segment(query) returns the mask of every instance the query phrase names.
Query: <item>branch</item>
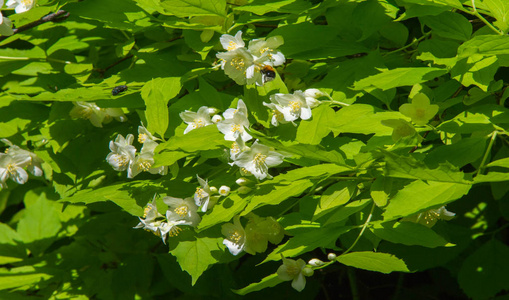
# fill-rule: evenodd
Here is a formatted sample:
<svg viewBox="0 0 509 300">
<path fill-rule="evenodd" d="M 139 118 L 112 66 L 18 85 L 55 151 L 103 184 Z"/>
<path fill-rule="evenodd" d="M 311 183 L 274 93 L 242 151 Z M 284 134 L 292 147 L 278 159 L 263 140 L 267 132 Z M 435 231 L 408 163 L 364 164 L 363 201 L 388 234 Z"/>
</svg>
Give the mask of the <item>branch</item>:
<svg viewBox="0 0 509 300">
<path fill-rule="evenodd" d="M 14 34 L 16 34 L 27 30 L 47 22 L 55 22 L 60 21 L 69 17 L 70 13 L 67 12 L 63 10 L 60 10 L 55 13 L 51 13 L 45 16 L 40 19 L 22 26 L 18 28 L 13 29 Z M 0 36 L 0 41 L 1 41 L 7 38 L 9 36 L 2 36 L 1 38 Z"/>
</svg>

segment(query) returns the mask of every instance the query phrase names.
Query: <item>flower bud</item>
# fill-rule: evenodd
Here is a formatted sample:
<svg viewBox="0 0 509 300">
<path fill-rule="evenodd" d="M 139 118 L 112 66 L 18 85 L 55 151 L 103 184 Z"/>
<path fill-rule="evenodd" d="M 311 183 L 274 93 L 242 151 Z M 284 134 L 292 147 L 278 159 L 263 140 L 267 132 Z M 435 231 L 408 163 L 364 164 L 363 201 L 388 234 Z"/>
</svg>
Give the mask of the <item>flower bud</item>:
<svg viewBox="0 0 509 300">
<path fill-rule="evenodd" d="M 314 274 L 314 270 L 308 267 L 306 267 L 302 269 L 302 274 L 307 277 L 309 277 L 313 275 Z"/>
<path fill-rule="evenodd" d="M 211 192 L 211 194 L 215 194 L 219 191 L 218 190 L 216 187 L 212 186 L 209 186 L 211 187 L 209 188 Z"/>
<path fill-rule="evenodd" d="M 253 190 L 249 187 L 245 186 L 241 186 L 237 191 L 238 194 L 246 194 L 252 191 Z"/>
<path fill-rule="evenodd" d="M 327 257 L 330 261 L 331 259 L 331 261 L 336 259 L 337 255 L 334 253 L 329 253 Z"/>
<path fill-rule="evenodd" d="M 230 191 L 230 187 L 224 185 L 219 188 L 219 194 L 222 196 L 226 196 L 228 195 Z"/>
<path fill-rule="evenodd" d="M 216 113 L 220 111 L 216 108 L 210 107 L 207 109 L 207 111 L 211 116 L 216 114 L 218 114 Z"/>
<path fill-rule="evenodd" d="M 317 267 L 324 265 L 324 262 L 319 259 L 315 258 L 312 259 L 307 263 L 312 266 Z"/>
<path fill-rule="evenodd" d="M 317 89 L 311 88 L 313 89 L 308 89 L 304 91 L 304 95 L 307 97 L 311 97 L 316 99 L 316 98 L 327 95 L 325 93 Z"/>
<path fill-rule="evenodd" d="M 240 177 L 240 178 L 236 180 L 236 184 L 240 186 L 244 186 L 248 185 L 251 181 L 248 179 L 244 177 Z"/>
<path fill-rule="evenodd" d="M 216 124 L 223 120 L 222 116 L 221 116 L 217 114 L 213 116 L 211 120 L 212 120 L 212 122 Z"/>
</svg>

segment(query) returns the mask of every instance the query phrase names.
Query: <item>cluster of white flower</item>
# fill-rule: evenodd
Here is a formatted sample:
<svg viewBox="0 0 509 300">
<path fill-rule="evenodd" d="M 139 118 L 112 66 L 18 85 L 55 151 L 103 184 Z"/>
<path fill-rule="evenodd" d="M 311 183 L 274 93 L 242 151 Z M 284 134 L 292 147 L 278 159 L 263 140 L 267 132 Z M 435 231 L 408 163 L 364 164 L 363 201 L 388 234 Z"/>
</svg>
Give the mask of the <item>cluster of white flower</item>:
<svg viewBox="0 0 509 300">
<path fill-rule="evenodd" d="M 321 96 L 329 96 L 317 89 L 308 89 L 303 92 L 299 90 L 295 91 L 293 94 L 284 94 L 278 93 L 270 96 L 271 103 L 264 103 L 262 104 L 272 109 L 273 115 L 271 122 L 272 125 L 277 126 L 281 123 L 286 123 L 290 122 L 295 125 L 294 121 L 299 119 L 306 120 L 310 119 L 312 115 L 311 109 L 319 105 L 320 103 L 317 99 Z"/>
<path fill-rule="evenodd" d="M 284 55 L 276 49 L 284 43 L 282 36 L 276 36 L 266 39 L 255 39 L 250 41 L 247 49 L 242 38 L 242 32 L 239 30 L 235 36 L 225 34 L 220 37 L 220 41 L 223 47 L 227 51 L 216 54 L 217 58 L 221 59 L 221 67 L 224 71 L 226 75 L 233 79 L 238 85 L 251 84 L 263 85 L 267 81 L 274 79 L 275 75 L 275 70 L 271 67 L 283 65 L 285 61 Z"/>
<path fill-rule="evenodd" d="M 154 198 L 150 204 L 150 201 L 145 209 L 143 218 L 140 218 L 140 223 L 135 228 L 141 228 L 154 233 L 156 235 L 161 237 L 164 244 L 168 235 L 171 237 L 176 236 L 182 230 L 179 226 L 187 226 L 196 227 L 202 219 L 197 212 L 197 207 L 194 203 L 192 198 L 188 198 L 184 199 L 171 197 L 164 197 L 163 200 L 168 207 L 165 216 L 159 213 L 156 206 L 155 195 Z"/>
<path fill-rule="evenodd" d="M 2 139 L 1 141 L 10 146 L 5 151 L 5 153 L 0 153 L 0 188 L 6 188 L 7 186 L 6 182 L 9 178 L 19 184 L 24 184 L 28 179 L 28 174 L 25 169 L 25 168 L 31 173 L 36 176 L 42 176 L 43 173 L 41 165 L 43 160 L 34 153 L 23 149 L 13 144 L 8 139 Z"/>
<path fill-rule="evenodd" d="M 248 221 L 245 227 L 242 226 L 238 215 L 233 218 L 233 223 L 227 223 L 222 226 L 222 234 L 226 237 L 223 241 L 223 243 L 229 250 L 232 255 L 237 255 L 243 251 L 253 255 L 257 253 L 265 252 L 269 242 L 273 244 L 279 244 L 282 240 L 284 236 L 284 231 L 281 225 L 272 217 L 260 217 L 252 213 L 247 215 Z"/>
<path fill-rule="evenodd" d="M 128 171 L 127 176 L 129 178 L 133 178 L 141 172 L 149 172 L 152 174 L 159 174 L 163 175 L 167 174 L 168 168 L 167 166 L 163 166 L 155 168 L 153 167 L 154 163 L 154 151 L 158 144 L 157 140 L 160 140 L 155 137 L 143 126 L 138 126 L 138 142 L 143 144 L 141 151 L 137 153 L 137 149 L 132 145 L 134 138 L 133 134 L 128 134 L 125 138 L 119 134 L 114 141 L 110 141 L 109 147 L 111 151 L 107 156 L 106 159 L 115 171 Z"/>
<path fill-rule="evenodd" d="M 69 113 L 71 117 L 76 118 L 89 119 L 93 126 L 102 128 L 102 124 L 110 123 L 114 117 L 118 121 L 123 122 L 127 121 L 127 118 L 123 112 L 122 108 L 101 108 L 92 102 L 85 102 L 77 101 L 73 102 L 74 106 Z"/>
<path fill-rule="evenodd" d="M 6 4 L 7 9 L 14 9 L 16 13 L 22 13 L 27 11 L 34 7 L 35 3 L 35 0 L 8 0 Z M 11 20 L 3 16 L 1 10 L 0 12 L 0 35 L 8 36 L 13 34 L 12 25 Z M 4 6 L 4 0 L 0 0 L 0 9 Z"/>
<path fill-rule="evenodd" d="M 231 190 L 228 186 L 224 185 L 219 188 L 219 191 L 216 187 L 208 185 L 208 180 L 204 180 L 197 175 L 197 178 L 200 185 L 196 190 L 193 196 L 196 205 L 201 208 L 201 212 L 206 212 L 208 208 L 214 205 L 218 200 L 220 196 L 227 196 Z M 215 195 L 217 193 L 220 195 Z"/>
</svg>

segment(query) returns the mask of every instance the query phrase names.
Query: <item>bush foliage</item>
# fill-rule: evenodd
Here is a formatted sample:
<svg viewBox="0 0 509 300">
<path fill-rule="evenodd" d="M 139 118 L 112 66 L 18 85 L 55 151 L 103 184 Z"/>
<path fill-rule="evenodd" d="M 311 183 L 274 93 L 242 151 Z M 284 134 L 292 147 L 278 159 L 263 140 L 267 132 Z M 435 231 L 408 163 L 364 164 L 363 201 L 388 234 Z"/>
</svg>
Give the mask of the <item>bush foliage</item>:
<svg viewBox="0 0 509 300">
<path fill-rule="evenodd" d="M 442 298 L 506 299 L 509 291 L 509 249 L 508 245 L 509 192 L 509 112 L 506 101 L 509 96 L 509 2 L 504 0 L 176 0 L 58 0 L 16 1 L 0 2 L 0 137 L 4 143 L 0 157 L 0 299 L 166 299 L 170 297 L 221 298 L 260 297 L 370 299 Z"/>
</svg>

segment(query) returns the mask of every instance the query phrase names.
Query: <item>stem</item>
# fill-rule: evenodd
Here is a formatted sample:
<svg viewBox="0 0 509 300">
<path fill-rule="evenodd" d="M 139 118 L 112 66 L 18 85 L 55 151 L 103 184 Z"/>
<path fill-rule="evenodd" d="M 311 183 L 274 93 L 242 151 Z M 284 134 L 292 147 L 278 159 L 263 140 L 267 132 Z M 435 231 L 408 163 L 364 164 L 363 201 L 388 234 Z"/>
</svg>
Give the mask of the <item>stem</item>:
<svg viewBox="0 0 509 300">
<path fill-rule="evenodd" d="M 480 174 L 482 174 L 482 170 L 483 170 L 489 154 L 490 153 L 495 140 L 497 136 L 497 131 L 493 131 L 495 132 L 492 132 L 490 141 L 487 148 L 480 165 L 478 170 L 477 171 L 476 176 Z"/>
<path fill-rule="evenodd" d="M 360 300 L 358 292 L 358 288 L 357 286 L 355 272 L 353 268 L 349 267 L 348 266 L 347 273 L 349 279 L 350 287 L 352 295 L 352 299 L 355 300 Z"/>
<path fill-rule="evenodd" d="M 352 245 L 344 252 L 340 255 L 344 255 L 351 251 L 357 243 L 363 234 L 373 215 L 373 212 L 376 205 L 373 201 L 373 204 L 368 217 L 365 222 L 358 236 Z"/>
<path fill-rule="evenodd" d="M 415 40 L 409 44 L 401 48 L 397 49 L 393 51 L 387 52 L 381 56 L 385 56 L 399 52 L 411 47 L 426 38 L 431 34 L 431 31 L 430 31 L 426 33 L 421 37 Z"/>
<path fill-rule="evenodd" d="M 489 22 L 478 12 L 475 4 L 475 0 L 471 0 L 473 10 L 474 11 L 470 13 L 474 15 L 477 17 L 487 25 L 487 26 L 498 34 L 500 35 L 504 35 L 504 33 L 500 31 L 496 28 Z"/>
<path fill-rule="evenodd" d="M 342 102 L 334 100 L 330 95 L 326 94 L 324 95 L 331 100 L 329 101 L 334 104 L 338 104 L 342 106 L 349 106 L 351 105 L 343 102 Z M 322 102 L 327 102 L 325 101 L 324 101 Z"/>
</svg>

